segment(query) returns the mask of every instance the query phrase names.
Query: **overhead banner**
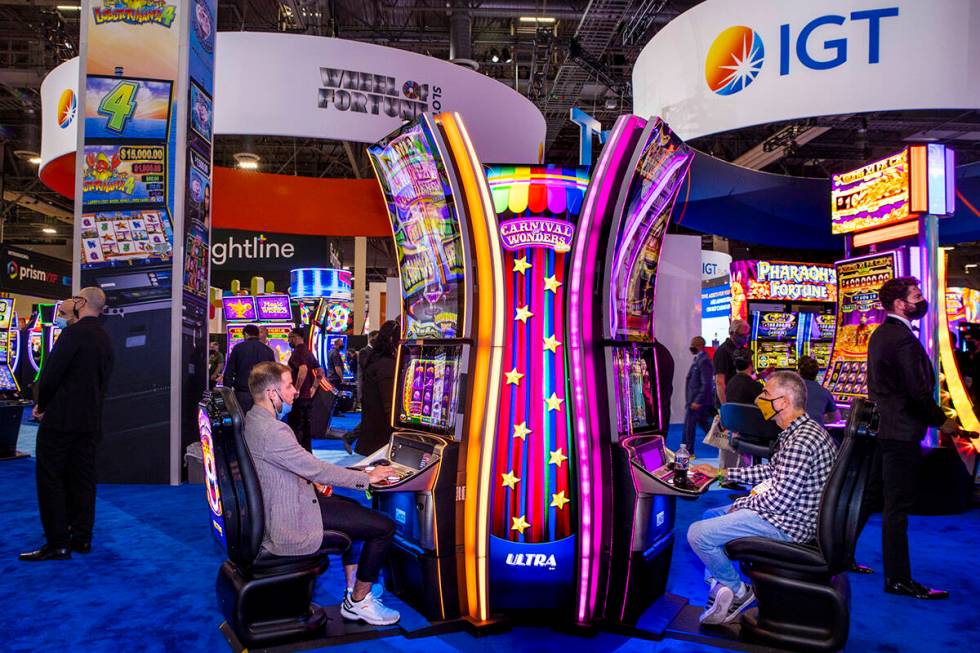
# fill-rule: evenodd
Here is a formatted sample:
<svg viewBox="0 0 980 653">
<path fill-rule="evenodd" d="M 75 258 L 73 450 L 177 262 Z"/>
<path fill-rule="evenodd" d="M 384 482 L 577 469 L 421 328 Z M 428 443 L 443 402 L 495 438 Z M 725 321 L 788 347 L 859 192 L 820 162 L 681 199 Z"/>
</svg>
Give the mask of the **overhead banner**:
<svg viewBox="0 0 980 653">
<path fill-rule="evenodd" d="M 277 33 L 223 32 L 217 35 L 213 0 L 187 0 L 192 9 L 190 74 L 199 81 L 190 90 L 191 130 L 209 141 L 204 133 L 285 136 L 368 143 L 378 141 L 402 123 L 426 112 L 455 111 L 462 115 L 480 160 L 489 163 L 506 161 L 539 162 L 547 129 L 543 115 L 530 100 L 499 81 L 447 61 L 385 46 L 339 39 Z M 42 134 L 40 175 L 47 185 L 67 195 L 72 187 L 62 178 L 72 170 L 58 163 L 49 171 L 44 170 L 61 156 L 76 151 L 78 59 L 72 59 L 55 68 L 42 83 Z M 215 94 L 201 80 L 210 73 L 207 62 L 214 55 Z M 146 1 L 145 6 L 165 6 L 161 0 Z M 118 12 L 131 11 L 120 0 Z M 110 25 L 117 28 L 126 24 L 122 19 Z M 155 28 L 164 28 L 161 23 L 146 22 Z"/>
<path fill-rule="evenodd" d="M 783 0 L 707 0 L 672 20 L 659 31 L 639 55 L 633 71 L 634 113 L 661 116 L 683 140 L 760 124 L 818 116 L 894 110 L 980 108 L 980 67 L 976 66 L 975 36 L 980 30 L 980 0 L 824 0 L 820 2 L 787 2 Z"/>
<path fill-rule="evenodd" d="M 0 289 L 7 292 L 53 299 L 63 299 L 71 295 L 71 262 L 40 254 L 35 252 L 6 245 L 0 245 Z"/>
</svg>

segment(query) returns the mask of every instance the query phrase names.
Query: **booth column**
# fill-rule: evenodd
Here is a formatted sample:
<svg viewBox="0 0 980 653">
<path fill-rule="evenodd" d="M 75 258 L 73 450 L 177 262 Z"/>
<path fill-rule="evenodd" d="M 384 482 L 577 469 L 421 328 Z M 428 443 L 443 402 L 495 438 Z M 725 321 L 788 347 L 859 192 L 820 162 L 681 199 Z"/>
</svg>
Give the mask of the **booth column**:
<svg viewBox="0 0 980 653">
<path fill-rule="evenodd" d="M 197 439 L 196 406 L 207 386 L 207 334 L 212 163 L 213 101 L 216 0 L 165 0 L 137 8 L 84 0 L 81 9 L 78 126 L 73 287 L 98 286 L 106 292 L 108 310 L 103 322 L 114 348 L 114 368 L 106 393 L 102 439 L 97 455 L 98 482 L 178 484 L 181 480 L 183 447 Z"/>
<path fill-rule="evenodd" d="M 367 289 L 366 275 L 367 237 L 355 237 L 354 264 L 353 305 L 354 316 L 353 323 L 353 334 L 362 334 L 364 330 L 366 289 Z"/>
</svg>

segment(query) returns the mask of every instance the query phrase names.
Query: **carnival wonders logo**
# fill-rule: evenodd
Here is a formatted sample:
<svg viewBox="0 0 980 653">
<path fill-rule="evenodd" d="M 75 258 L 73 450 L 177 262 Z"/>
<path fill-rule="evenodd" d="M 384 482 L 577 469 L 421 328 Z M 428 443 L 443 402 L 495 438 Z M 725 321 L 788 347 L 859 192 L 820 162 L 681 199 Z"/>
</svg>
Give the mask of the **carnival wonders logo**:
<svg viewBox="0 0 980 653">
<path fill-rule="evenodd" d="M 375 115 L 383 115 L 404 120 L 414 120 L 429 110 L 430 102 L 434 111 L 441 111 L 441 88 L 408 80 L 399 86 L 396 78 L 367 72 L 320 67 L 321 87 L 318 92 L 318 108 Z"/>
<path fill-rule="evenodd" d="M 746 26 L 732 26 L 720 33 L 710 46 L 705 65 L 705 77 L 708 87 L 719 95 L 726 96 L 739 92 L 751 84 L 761 71 L 765 54 L 763 42 L 758 33 Z"/>
</svg>

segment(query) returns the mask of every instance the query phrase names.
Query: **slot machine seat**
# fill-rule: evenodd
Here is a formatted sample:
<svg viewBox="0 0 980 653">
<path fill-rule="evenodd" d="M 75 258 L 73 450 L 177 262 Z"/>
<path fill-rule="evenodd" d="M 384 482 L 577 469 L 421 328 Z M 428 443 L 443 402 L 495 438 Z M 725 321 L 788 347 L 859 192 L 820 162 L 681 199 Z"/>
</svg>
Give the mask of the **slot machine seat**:
<svg viewBox="0 0 980 653">
<path fill-rule="evenodd" d="M 242 433 L 243 413 L 232 389 L 220 387 L 206 401 L 212 424 L 221 423 L 212 433 L 214 458 L 220 493 L 227 558 L 218 571 L 216 590 L 219 605 L 228 625 L 246 648 L 291 639 L 313 638 L 321 635 L 328 620 L 325 611 L 311 601 L 317 577 L 329 567 L 329 554 L 341 554 L 351 545 L 346 533 L 325 530 L 321 548 L 312 554 L 301 556 L 275 556 L 261 549 L 264 532 L 264 507 L 259 479 Z"/>
<path fill-rule="evenodd" d="M 756 460 L 771 457 L 779 434 L 781 430 L 775 422 L 765 420 L 759 408 L 753 404 L 745 404 L 732 402 L 723 404 L 720 410 L 722 427 L 734 433 L 731 442 L 734 449 L 740 453 L 750 455 Z"/>
<path fill-rule="evenodd" d="M 876 415 L 873 403 L 858 398 L 854 403 L 840 450 L 822 495 L 817 521 L 817 536 L 814 544 L 800 544 L 755 537 L 735 539 L 725 546 L 730 559 L 740 562 L 742 569 L 752 581 L 758 601 L 758 615 L 748 617 L 743 621 L 742 632 L 745 637 L 782 648 L 812 651 L 837 651 L 843 649 L 847 641 L 849 628 L 850 590 L 846 572 L 851 565 L 861 526 L 860 513 L 862 500 L 872 464 Z"/>
</svg>

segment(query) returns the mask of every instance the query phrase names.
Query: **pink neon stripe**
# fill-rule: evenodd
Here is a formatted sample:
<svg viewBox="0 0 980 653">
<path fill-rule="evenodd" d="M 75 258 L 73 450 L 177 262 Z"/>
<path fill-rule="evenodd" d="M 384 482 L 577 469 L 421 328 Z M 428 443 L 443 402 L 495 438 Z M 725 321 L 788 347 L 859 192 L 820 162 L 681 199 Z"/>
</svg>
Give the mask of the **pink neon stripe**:
<svg viewBox="0 0 980 653">
<path fill-rule="evenodd" d="M 614 128 L 610 143 L 604 148 L 595 171 L 594 180 L 587 193 L 579 234 L 574 247 L 573 267 L 575 271 L 570 280 L 569 314 L 575 318 L 569 321 L 569 335 L 572 363 L 572 389 L 575 412 L 577 450 L 583 458 L 580 469 L 581 505 L 581 551 L 578 605 L 578 621 L 584 622 L 591 618 L 595 609 L 598 577 L 594 569 L 594 557 L 600 549 L 602 518 L 601 511 L 596 509 L 595 497 L 602 498 L 602 482 L 599 456 L 594 454 L 600 451 L 600 430 L 596 413 L 590 410 L 586 400 L 586 386 L 593 405 L 598 399 L 595 384 L 595 364 L 591 354 L 593 324 L 592 317 L 593 305 L 591 288 L 583 289 L 583 279 L 594 283 L 597 243 L 604 213 L 598 207 L 606 208 L 613 183 L 604 177 L 612 159 L 622 160 L 627 146 L 621 137 L 626 125 L 639 119 L 632 116 L 626 119 L 620 119 Z"/>
</svg>

